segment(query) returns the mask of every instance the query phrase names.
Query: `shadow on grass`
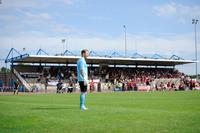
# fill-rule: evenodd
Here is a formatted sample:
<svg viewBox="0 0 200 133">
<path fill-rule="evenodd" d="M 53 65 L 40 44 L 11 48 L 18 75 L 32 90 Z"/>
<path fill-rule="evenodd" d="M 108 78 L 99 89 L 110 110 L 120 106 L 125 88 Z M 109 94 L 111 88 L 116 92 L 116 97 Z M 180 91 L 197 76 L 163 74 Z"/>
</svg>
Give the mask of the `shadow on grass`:
<svg viewBox="0 0 200 133">
<path fill-rule="evenodd" d="M 79 108 L 75 106 L 69 106 L 67 107 L 39 107 L 31 108 L 31 110 L 76 110 Z"/>
</svg>

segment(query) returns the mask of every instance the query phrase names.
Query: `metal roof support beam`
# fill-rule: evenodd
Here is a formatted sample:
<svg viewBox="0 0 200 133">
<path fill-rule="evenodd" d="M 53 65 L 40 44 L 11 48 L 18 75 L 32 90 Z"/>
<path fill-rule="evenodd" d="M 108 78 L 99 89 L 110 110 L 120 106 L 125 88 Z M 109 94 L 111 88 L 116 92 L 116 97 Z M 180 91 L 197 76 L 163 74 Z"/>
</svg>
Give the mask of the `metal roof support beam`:
<svg viewBox="0 0 200 133">
<path fill-rule="evenodd" d="M 179 60 L 184 60 L 184 59 L 176 55 L 172 55 L 170 58 L 170 59 Z"/>
<path fill-rule="evenodd" d="M 17 59 L 21 59 L 21 58 L 29 56 L 28 54 L 23 54 L 23 55 L 15 49 L 13 48 L 12 47 L 8 54 L 5 60 L 5 63 L 12 62 Z M 16 54 L 20 55 L 18 56 L 13 57 L 13 56 L 15 52 Z M 10 57 L 11 55 L 12 57 Z"/>
<path fill-rule="evenodd" d="M 20 53 L 13 48 L 11 48 L 6 58 L 5 62 L 7 63 L 7 59 L 8 60 L 10 55 L 12 54 L 12 57 L 10 58 L 13 58 L 13 52 L 15 52 L 20 55 L 22 55 Z"/>
<path fill-rule="evenodd" d="M 37 55 L 41 55 L 43 53 L 46 55 L 50 55 L 43 50 L 41 49 L 40 48 L 36 54 Z"/>
<path fill-rule="evenodd" d="M 70 55 L 77 56 L 75 54 L 68 50 L 67 50 L 62 54 L 65 55 Z"/>
<path fill-rule="evenodd" d="M 92 51 L 90 51 L 89 54 L 91 56 L 99 56 L 96 52 Z"/>
<path fill-rule="evenodd" d="M 113 56 L 116 57 L 122 57 L 119 53 L 115 52 L 114 51 L 111 55 L 112 58 Z"/>
<path fill-rule="evenodd" d="M 141 57 L 139 58 L 144 58 L 144 56 L 136 52 L 137 53 L 134 53 L 132 57 L 134 58 Z"/>
<path fill-rule="evenodd" d="M 154 54 L 151 58 L 156 59 L 166 59 L 164 57 L 158 54 Z"/>
</svg>

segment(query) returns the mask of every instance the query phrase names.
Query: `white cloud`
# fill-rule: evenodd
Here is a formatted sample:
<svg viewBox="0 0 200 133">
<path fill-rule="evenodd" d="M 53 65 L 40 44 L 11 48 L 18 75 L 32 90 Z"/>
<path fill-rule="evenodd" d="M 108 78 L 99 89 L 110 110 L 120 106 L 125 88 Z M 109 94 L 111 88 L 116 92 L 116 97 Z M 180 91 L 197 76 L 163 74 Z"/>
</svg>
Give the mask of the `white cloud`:
<svg viewBox="0 0 200 133">
<path fill-rule="evenodd" d="M 52 5 L 58 4 L 62 4 L 67 5 L 67 6 L 72 5 L 78 1 L 80 0 L 50 0 L 46 1 L 42 0 L 2 0 L 2 2 L 0 6 L 0 10 L 4 10 L 3 11 L 12 9 L 17 10 L 25 9 L 34 8 L 43 8 L 48 7 Z"/>
<path fill-rule="evenodd" d="M 33 7 L 35 8 L 44 7 L 48 5 L 48 2 L 44 3 L 46 2 L 42 2 L 38 0 L 2 0 L 2 4 L 0 6 L 0 10 L 13 9 L 17 9 L 28 8 Z"/>
<path fill-rule="evenodd" d="M 96 16 L 86 16 L 86 18 L 90 19 L 88 20 L 97 21 L 105 21 L 110 20 L 110 19 L 106 17 Z"/>
<path fill-rule="evenodd" d="M 13 15 L 6 15 L 0 14 L 0 20 L 3 21 L 7 22 L 14 21 L 18 18 L 17 17 Z"/>
<path fill-rule="evenodd" d="M 193 35 L 187 34 L 186 35 L 169 37 L 162 38 L 164 37 L 148 36 L 139 36 L 129 35 L 127 39 L 128 48 L 129 52 L 133 54 L 135 51 L 135 42 L 137 39 L 137 51 L 142 54 L 151 54 L 158 53 L 162 55 L 166 55 L 169 56 L 173 54 L 177 54 L 182 57 L 187 59 L 192 59 L 192 57 L 188 55 L 195 53 L 194 52 L 194 48 Z M 54 46 L 54 50 L 56 50 L 55 48 L 59 45 L 61 41 L 60 40 L 64 37 L 49 37 L 44 35 L 39 32 L 38 32 L 32 31 L 34 32 L 25 33 L 17 36 L 11 37 L 0 37 L 1 43 L 4 44 L 1 48 L 9 48 L 6 46 L 11 46 L 11 44 L 14 44 L 14 47 L 20 48 L 27 47 L 32 50 L 38 48 L 42 45 L 44 49 L 48 51 L 52 49 Z M 76 51 L 77 50 L 84 48 L 86 48 L 97 51 L 105 51 L 103 50 L 112 51 L 110 50 L 123 51 L 124 49 L 124 40 L 123 36 L 120 36 L 112 38 L 98 37 L 77 36 L 73 36 L 69 38 L 70 44 L 69 48 Z M 11 42 L 13 41 L 14 43 Z"/>
<path fill-rule="evenodd" d="M 30 12 L 26 12 L 25 15 L 26 18 L 32 20 L 39 20 L 44 19 L 42 20 L 47 20 L 51 19 L 51 16 L 47 13 L 42 13 L 34 14 Z"/>
<path fill-rule="evenodd" d="M 78 0 L 61 0 L 65 3 L 63 4 L 70 5 L 74 4 L 74 3 Z"/>
<path fill-rule="evenodd" d="M 59 4 L 63 5 L 64 3 L 65 6 L 69 6 L 73 5 L 79 1 L 80 0 L 48 0 L 48 3 L 52 3 L 48 5 L 52 5 Z"/>
<path fill-rule="evenodd" d="M 53 20 L 52 21 L 52 16 L 48 13 L 43 12 L 39 13 L 25 12 L 23 13 L 23 17 L 21 16 L 17 17 L 22 19 L 19 19 L 18 24 L 21 25 L 25 25 L 27 28 L 27 24 L 29 26 L 38 26 L 38 27 L 42 25 L 45 26 L 49 26 L 50 24 Z"/>
<path fill-rule="evenodd" d="M 167 4 L 159 6 L 155 6 L 154 9 L 156 12 L 158 16 L 166 16 L 173 15 L 177 13 L 177 8 L 175 3 L 167 3 Z"/>
<path fill-rule="evenodd" d="M 137 39 L 137 52 L 142 54 L 151 55 L 157 53 L 166 57 L 170 57 L 173 54 L 175 54 L 186 59 L 194 59 L 194 49 L 193 34 L 178 35 L 171 37 L 170 36 L 166 37 L 162 37 L 146 35 L 142 36 L 143 35 L 137 36 L 129 34 L 127 38 L 128 50 L 129 55 L 133 55 L 136 50 L 135 42 Z M 63 45 L 60 40 L 66 37 L 64 36 L 50 37 L 34 31 L 30 33 L 25 33 L 22 35 L 18 35 L 10 37 L 11 36 L 4 37 L 0 37 L 1 43 L 1 49 L 3 49 L 3 52 L 0 52 L 0 56 L 5 58 L 11 47 L 15 47 L 18 50 L 22 52 L 22 48 L 26 48 L 27 52 L 31 52 L 31 54 L 35 54 L 39 48 L 41 48 L 50 54 L 54 54 L 63 52 Z M 98 53 L 111 54 L 111 51 L 116 51 L 123 55 L 124 47 L 124 39 L 123 35 L 111 38 L 101 37 L 76 36 L 69 37 L 69 44 L 68 49 L 74 51 L 79 51 L 84 48 L 95 51 Z M 189 67 L 184 68 L 184 65 L 181 70 L 188 73 L 194 73 L 193 69 Z M 200 47 L 199 52 L 200 54 Z"/>
<path fill-rule="evenodd" d="M 172 2 L 170 3 L 168 3 L 161 5 L 154 6 L 153 8 L 155 12 L 158 16 L 163 16 L 168 17 L 173 16 L 177 16 L 181 18 L 185 17 L 189 18 L 188 17 L 192 18 L 193 17 L 200 17 L 200 5 L 196 5 L 192 6 L 185 5 Z"/>
<path fill-rule="evenodd" d="M 80 31 L 79 30 L 72 28 L 71 28 L 64 24 L 54 24 L 55 25 L 51 25 L 53 26 L 51 27 L 53 32 L 55 32 L 63 34 L 63 33 L 66 34 L 76 33 Z"/>
</svg>

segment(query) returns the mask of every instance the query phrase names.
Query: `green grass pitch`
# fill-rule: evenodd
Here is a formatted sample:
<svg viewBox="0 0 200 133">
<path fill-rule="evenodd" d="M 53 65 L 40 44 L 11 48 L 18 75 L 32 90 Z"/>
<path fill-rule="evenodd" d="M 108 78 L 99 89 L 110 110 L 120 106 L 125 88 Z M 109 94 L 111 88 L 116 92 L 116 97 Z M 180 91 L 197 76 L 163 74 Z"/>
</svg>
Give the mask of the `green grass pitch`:
<svg viewBox="0 0 200 133">
<path fill-rule="evenodd" d="M 155 133 L 200 133 L 200 91 L 180 91 L 178 92 L 123 92 L 101 93 L 91 93 L 86 95 L 86 104 L 89 109 L 88 111 L 79 111 L 79 94 L 26 94 L 16 96 L 10 95 L 0 95 L 0 133 L 78 133 L 82 133 L 86 132 L 91 133 L 105 133 L 109 132 L 114 133 Z"/>
</svg>

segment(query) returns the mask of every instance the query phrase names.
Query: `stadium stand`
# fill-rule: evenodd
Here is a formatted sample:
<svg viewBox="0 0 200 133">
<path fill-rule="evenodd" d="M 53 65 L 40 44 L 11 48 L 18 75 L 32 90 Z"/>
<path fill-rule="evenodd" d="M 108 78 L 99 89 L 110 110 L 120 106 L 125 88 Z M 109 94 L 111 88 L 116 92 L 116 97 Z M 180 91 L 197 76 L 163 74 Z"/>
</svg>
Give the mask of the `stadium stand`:
<svg viewBox="0 0 200 133">
<path fill-rule="evenodd" d="M 118 54 L 113 54 L 110 56 L 99 56 L 96 52 L 90 51 L 91 55 L 86 62 L 89 64 L 89 76 L 90 84 L 88 89 L 92 92 L 93 91 L 148 91 L 161 90 L 159 91 L 168 90 L 185 90 L 194 89 L 199 87 L 199 83 L 195 80 L 184 74 L 175 69 L 176 65 L 191 63 L 195 62 L 190 60 L 185 60 L 181 58 L 165 58 L 157 54 L 149 58 L 144 56 L 135 57 L 122 57 Z M 5 62 L 7 63 L 10 62 L 12 71 L 11 71 L 13 79 L 18 79 L 22 86 L 26 89 L 21 89 L 29 92 L 66 92 L 74 92 L 79 91 L 79 87 L 77 83 L 76 72 L 76 62 L 79 57 L 71 52 L 69 50 L 67 55 L 63 54 L 63 55 L 50 56 L 44 51 L 40 49 L 37 53 L 37 55 L 32 55 L 26 54 L 22 55 L 17 51 L 18 56 L 13 57 L 9 57 L 10 53 L 15 52 L 15 49 L 11 49 L 9 53 Z M 38 55 L 39 52 L 45 52 L 45 55 Z"/>
</svg>

